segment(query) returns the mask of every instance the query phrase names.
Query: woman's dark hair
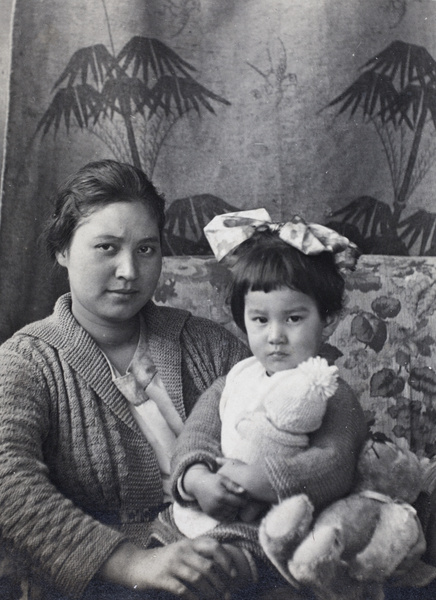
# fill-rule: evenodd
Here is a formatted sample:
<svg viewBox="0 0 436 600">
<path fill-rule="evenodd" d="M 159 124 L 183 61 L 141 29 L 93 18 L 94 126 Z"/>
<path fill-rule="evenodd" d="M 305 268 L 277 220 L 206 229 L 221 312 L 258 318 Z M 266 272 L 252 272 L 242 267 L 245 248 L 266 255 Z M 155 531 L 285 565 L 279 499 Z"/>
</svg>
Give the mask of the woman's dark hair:
<svg viewBox="0 0 436 600">
<path fill-rule="evenodd" d="M 64 251 L 68 246 L 75 231 L 81 220 L 89 215 L 97 208 L 115 202 L 132 201 L 140 201 L 151 211 L 161 234 L 165 223 L 165 201 L 163 195 L 159 193 L 143 171 L 129 164 L 107 159 L 89 163 L 67 179 L 59 187 L 55 196 L 55 205 L 54 212 L 49 219 L 44 232 L 45 244 L 50 257 L 55 261 L 56 253 Z"/>
<path fill-rule="evenodd" d="M 230 304 L 234 321 L 241 330 L 246 333 L 244 319 L 245 297 L 248 291 L 259 291 L 268 292 L 284 287 L 299 291 L 309 296 L 315 301 L 319 311 L 321 319 L 325 320 L 330 315 L 337 315 L 343 308 L 344 280 L 335 263 L 333 253 L 327 252 L 308 256 L 281 240 L 276 233 L 265 231 L 255 233 L 252 237 L 241 244 L 233 255 L 232 274 L 232 285 L 230 293 Z"/>
</svg>

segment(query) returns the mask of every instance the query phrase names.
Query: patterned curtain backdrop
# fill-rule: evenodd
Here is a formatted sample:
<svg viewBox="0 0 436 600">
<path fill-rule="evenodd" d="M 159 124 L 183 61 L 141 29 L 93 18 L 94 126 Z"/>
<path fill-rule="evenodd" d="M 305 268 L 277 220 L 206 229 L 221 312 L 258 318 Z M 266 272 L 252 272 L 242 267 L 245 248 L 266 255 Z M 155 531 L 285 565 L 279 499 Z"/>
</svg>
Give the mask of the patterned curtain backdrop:
<svg viewBox="0 0 436 600">
<path fill-rule="evenodd" d="M 295 213 L 332 226 L 355 240 L 367 254 L 436 255 L 434 191 L 436 184 L 436 0 L 197 0 L 16 0 L 13 26 L 12 63 L 0 230 L 0 340 L 25 323 L 45 315 L 67 283 L 49 265 L 38 242 L 46 215 L 51 211 L 50 197 L 57 183 L 89 160 L 110 157 L 140 165 L 168 197 L 168 220 L 164 242 L 165 254 L 204 254 L 209 251 L 201 229 L 215 214 L 234 209 L 266 207 L 274 219 L 283 220 Z"/>
</svg>

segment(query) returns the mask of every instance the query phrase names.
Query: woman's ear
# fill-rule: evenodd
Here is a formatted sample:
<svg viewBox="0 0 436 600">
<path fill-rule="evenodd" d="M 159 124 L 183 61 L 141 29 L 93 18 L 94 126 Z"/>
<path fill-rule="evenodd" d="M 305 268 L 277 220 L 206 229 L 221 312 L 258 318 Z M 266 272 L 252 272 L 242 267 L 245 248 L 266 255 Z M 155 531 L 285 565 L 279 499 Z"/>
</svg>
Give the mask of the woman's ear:
<svg viewBox="0 0 436 600">
<path fill-rule="evenodd" d="M 336 328 L 338 324 L 340 319 L 340 315 L 338 314 L 334 314 L 336 315 L 328 315 L 326 318 L 322 335 L 323 341 L 325 341 L 332 335 Z"/>
</svg>

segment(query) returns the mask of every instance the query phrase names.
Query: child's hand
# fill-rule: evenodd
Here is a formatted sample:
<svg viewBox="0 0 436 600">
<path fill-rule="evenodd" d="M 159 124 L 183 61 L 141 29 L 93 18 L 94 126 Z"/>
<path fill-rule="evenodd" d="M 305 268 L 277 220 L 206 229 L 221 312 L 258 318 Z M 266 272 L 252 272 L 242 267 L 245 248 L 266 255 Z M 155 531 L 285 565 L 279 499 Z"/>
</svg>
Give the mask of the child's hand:
<svg viewBox="0 0 436 600">
<path fill-rule="evenodd" d="M 257 520 L 265 512 L 265 508 L 269 505 L 261 494 L 258 498 L 252 497 L 251 490 L 258 492 L 258 489 L 253 490 L 253 477 L 258 473 L 258 469 L 241 461 L 233 459 L 217 458 L 217 462 L 221 467 L 218 472 L 218 474 L 233 482 L 235 485 L 239 485 L 247 491 L 246 495 L 247 501 L 245 506 L 240 508 L 237 519 L 246 522 L 252 522 Z M 267 496 L 269 500 L 269 494 Z"/>
<path fill-rule="evenodd" d="M 268 503 L 252 499 L 247 502 L 246 506 L 241 508 L 238 515 L 238 519 L 244 522 L 253 522 L 258 520 L 265 515 L 267 510 L 270 505 Z"/>
<path fill-rule="evenodd" d="M 218 474 L 231 480 L 236 484 L 243 488 L 251 498 L 264 502 L 273 503 L 277 501 L 277 496 L 271 485 L 269 478 L 261 462 L 255 465 L 251 465 L 235 459 L 228 459 L 221 457 L 215 460 L 220 467 Z"/>
<path fill-rule="evenodd" d="M 250 482 L 253 475 L 253 467 L 243 462 L 236 459 L 231 459 L 222 457 L 218 457 L 216 461 L 219 466 L 218 474 L 229 479 L 244 489 L 247 489 L 245 484 Z"/>
<path fill-rule="evenodd" d="M 196 499 L 203 512 L 212 517 L 222 522 L 227 521 L 232 521 L 236 519 L 240 509 L 247 504 L 245 489 L 228 478 L 217 473 L 211 472 L 206 465 L 196 465 L 185 472 L 183 483 L 185 491 Z"/>
</svg>

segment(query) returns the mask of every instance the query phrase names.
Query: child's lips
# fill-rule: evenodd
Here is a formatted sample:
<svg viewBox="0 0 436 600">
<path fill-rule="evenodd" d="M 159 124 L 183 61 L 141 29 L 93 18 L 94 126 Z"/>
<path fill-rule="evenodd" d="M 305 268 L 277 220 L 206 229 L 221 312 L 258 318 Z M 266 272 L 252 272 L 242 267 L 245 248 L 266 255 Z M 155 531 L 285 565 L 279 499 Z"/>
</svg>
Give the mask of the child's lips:
<svg viewBox="0 0 436 600">
<path fill-rule="evenodd" d="M 269 357 L 279 359 L 283 358 L 287 358 L 289 355 L 288 353 L 281 351 L 275 351 L 268 354 Z"/>
</svg>

